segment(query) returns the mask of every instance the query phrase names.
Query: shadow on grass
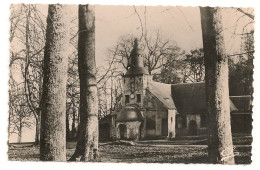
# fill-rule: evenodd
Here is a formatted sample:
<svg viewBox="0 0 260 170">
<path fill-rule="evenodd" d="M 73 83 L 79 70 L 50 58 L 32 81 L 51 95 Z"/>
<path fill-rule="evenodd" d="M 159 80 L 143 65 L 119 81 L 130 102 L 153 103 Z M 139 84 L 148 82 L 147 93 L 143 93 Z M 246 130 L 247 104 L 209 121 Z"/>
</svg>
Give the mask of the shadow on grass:
<svg viewBox="0 0 260 170">
<path fill-rule="evenodd" d="M 115 162 L 138 163 L 186 163 L 184 164 L 193 163 L 208 163 L 207 152 L 207 145 L 179 145 L 180 140 L 190 141 L 186 138 L 184 139 L 170 141 L 164 140 L 143 141 L 137 142 L 137 144 L 133 146 L 121 145 L 115 145 L 101 142 L 99 146 L 99 150 L 101 162 Z M 14 161 L 39 161 L 39 146 L 30 146 L 21 144 L 16 144 L 14 145 L 10 145 L 8 153 L 9 160 Z M 250 145 L 252 141 L 252 137 L 248 136 L 234 136 L 235 149 L 233 150 L 239 155 L 235 156 L 235 160 L 237 164 L 251 164 L 251 152 L 252 148 Z M 67 142 L 67 160 L 73 154 L 76 146 L 76 142 Z M 196 140 L 204 140 L 204 138 L 196 138 Z M 178 145 L 173 145 L 174 142 L 178 142 Z M 195 143 L 192 140 L 191 143 Z"/>
</svg>

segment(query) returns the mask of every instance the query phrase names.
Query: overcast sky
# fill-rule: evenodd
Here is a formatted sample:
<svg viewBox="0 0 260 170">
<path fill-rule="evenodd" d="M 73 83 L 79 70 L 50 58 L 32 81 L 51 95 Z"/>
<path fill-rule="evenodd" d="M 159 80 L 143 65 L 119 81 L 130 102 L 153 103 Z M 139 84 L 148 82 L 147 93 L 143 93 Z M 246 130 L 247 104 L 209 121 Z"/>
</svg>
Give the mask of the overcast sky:
<svg viewBox="0 0 260 170">
<path fill-rule="evenodd" d="M 186 51 L 197 48 L 202 48 L 202 39 L 199 7 L 154 6 L 150 6 L 146 7 L 146 15 L 145 14 L 145 6 L 136 6 L 136 9 L 142 21 L 143 26 L 144 28 L 145 16 L 146 16 L 146 22 L 148 34 L 155 33 L 156 30 L 160 30 L 162 37 L 176 42 L 179 47 Z M 103 60 L 106 58 L 107 50 L 115 45 L 120 37 L 129 34 L 133 34 L 140 38 L 142 31 L 140 21 L 135 11 L 133 6 L 106 6 L 96 5 L 95 9 L 96 15 L 96 54 L 97 64 L 100 65 L 104 64 Z M 242 14 L 234 9 L 228 8 L 230 9 L 225 8 L 223 11 L 223 19 L 226 48 L 228 54 L 238 53 L 240 49 L 240 36 L 234 35 L 234 32 L 241 34 L 245 25 L 251 21 L 250 19 Z M 76 18 L 78 13 L 77 6 L 71 6 L 71 17 Z M 43 15 L 47 15 L 47 5 L 41 5 Z M 250 24 L 246 27 L 245 31 L 249 30 L 253 28 L 253 24 Z M 246 11 L 252 13 L 254 9 L 243 9 Z"/>
<path fill-rule="evenodd" d="M 144 25 L 145 17 L 146 16 L 146 23 L 148 32 L 152 33 L 159 29 L 164 39 L 175 40 L 179 47 L 186 51 L 197 48 L 202 48 L 202 38 L 200 18 L 200 12 L 198 7 L 164 7 L 162 6 L 146 7 L 146 14 L 144 16 L 145 6 L 135 7 Z M 117 41 L 120 36 L 128 34 L 133 34 L 137 36 L 141 35 L 142 31 L 138 17 L 133 6 L 96 6 L 96 53 L 98 61 L 102 60 L 105 56 L 107 49 L 116 44 Z M 227 54 L 240 53 L 240 36 L 234 35 L 234 32 L 241 34 L 245 25 L 251 21 L 248 17 L 244 17 L 240 18 L 243 14 L 233 9 L 223 9 L 223 19 L 226 48 Z M 244 30 L 246 31 L 252 29 L 253 25 L 252 23 Z M 253 9 L 244 9 L 249 12 L 253 12 Z"/>
</svg>

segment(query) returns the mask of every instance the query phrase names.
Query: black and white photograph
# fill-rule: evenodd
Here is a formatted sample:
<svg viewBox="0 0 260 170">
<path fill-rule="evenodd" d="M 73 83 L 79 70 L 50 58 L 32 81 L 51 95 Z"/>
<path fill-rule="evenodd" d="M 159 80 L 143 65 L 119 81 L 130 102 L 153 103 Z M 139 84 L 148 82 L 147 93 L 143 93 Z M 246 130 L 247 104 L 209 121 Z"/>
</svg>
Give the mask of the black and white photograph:
<svg viewBox="0 0 260 170">
<path fill-rule="evenodd" d="M 258 87 L 254 85 L 256 63 L 255 46 L 256 37 L 255 6 L 203 6 L 199 4 L 195 6 L 134 4 L 125 5 L 85 3 L 25 3 L 9 3 L 9 28 L 7 56 L 1 56 L 8 61 L 8 91 L 7 112 L 1 112 L 7 115 L 6 124 L 7 139 L 6 144 L 8 162 L 94 162 L 94 166 L 100 163 L 145 163 L 182 164 L 198 164 L 251 165 L 256 160 L 252 158 L 252 143 L 258 135 L 254 132 L 254 124 L 260 121 L 254 118 L 256 101 L 255 94 Z"/>
</svg>

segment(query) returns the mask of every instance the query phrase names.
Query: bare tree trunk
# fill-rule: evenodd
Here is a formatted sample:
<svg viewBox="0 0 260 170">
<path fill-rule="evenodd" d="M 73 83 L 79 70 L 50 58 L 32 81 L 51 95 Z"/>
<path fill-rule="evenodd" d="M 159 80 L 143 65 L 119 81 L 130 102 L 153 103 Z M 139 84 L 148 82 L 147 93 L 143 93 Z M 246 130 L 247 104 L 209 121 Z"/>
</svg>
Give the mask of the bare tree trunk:
<svg viewBox="0 0 260 170">
<path fill-rule="evenodd" d="M 96 80 L 96 74 L 95 51 L 95 19 L 94 6 L 86 5 L 79 5 L 79 35 L 78 46 L 79 66 L 80 88 L 80 123 L 78 133 L 79 133 L 77 145 L 75 152 L 70 159 L 70 161 L 74 161 L 78 159 L 82 161 L 87 161 L 96 160 L 98 153 L 98 102 Z"/>
<path fill-rule="evenodd" d="M 39 115 L 35 117 L 36 125 L 35 136 L 35 140 L 34 144 L 37 145 L 39 144 L 40 138 L 40 113 L 37 114 Z"/>
<path fill-rule="evenodd" d="M 22 135 L 21 131 L 19 131 L 18 134 L 18 138 L 17 142 L 20 143 L 21 143 Z"/>
<path fill-rule="evenodd" d="M 35 116 L 36 124 L 35 142 L 35 146 L 36 145 L 40 144 L 40 137 L 41 121 L 41 116 L 42 100 L 41 102 L 42 98 L 42 92 L 43 78 L 43 74 L 40 74 L 39 83 L 40 81 L 39 86 L 39 108 L 37 110 L 37 115 L 33 115 Z M 44 65 L 42 61 L 42 71 L 43 69 L 43 65 Z"/>
<path fill-rule="evenodd" d="M 22 141 L 22 120 L 19 120 L 19 126 L 18 130 L 19 128 L 18 133 L 18 141 L 16 142 L 21 143 Z"/>
<path fill-rule="evenodd" d="M 69 28 L 68 15 L 66 10 L 67 6 L 65 5 L 56 4 L 54 5 L 49 5 L 47 23 L 46 40 L 44 56 L 43 83 L 42 101 L 41 108 L 41 128 L 40 151 L 40 160 L 45 161 L 66 161 L 66 93 L 67 74 L 68 60 L 68 54 L 67 50 L 69 45 L 70 36 L 69 38 Z"/>
<path fill-rule="evenodd" d="M 72 125 L 71 128 L 71 139 L 73 139 L 74 141 L 76 134 L 76 130 L 77 132 L 76 127 L 76 108 L 74 107 L 76 107 L 74 104 L 73 111 Z"/>
<path fill-rule="evenodd" d="M 69 112 L 67 112 L 66 115 L 66 141 L 69 141 L 70 139 L 70 135 L 69 122 Z"/>
<path fill-rule="evenodd" d="M 200 8 L 201 14 L 201 20 L 203 40 L 203 46 L 205 58 L 205 77 L 207 100 L 207 105 L 209 113 L 208 144 L 208 153 L 210 163 L 235 164 L 234 159 L 232 139 L 230 119 L 230 105 L 229 98 L 228 75 L 228 56 L 226 55 L 223 35 L 222 18 L 221 13 L 219 8 L 202 7 Z"/>
<path fill-rule="evenodd" d="M 29 76 L 30 58 L 31 57 L 30 55 L 31 51 L 29 38 L 30 36 L 30 26 L 31 10 L 31 5 L 29 4 L 30 5 L 26 5 L 26 9 L 28 10 L 26 16 L 26 30 L 25 35 L 26 35 L 25 39 L 26 53 L 26 63 L 24 77 L 24 88 L 28 105 L 35 118 L 36 124 L 35 139 L 34 143 L 35 145 L 39 144 L 40 128 L 40 111 L 38 111 L 32 103 L 31 98 L 31 94 L 29 84 L 29 78 L 27 78 L 31 76 Z M 40 81 L 38 82 L 41 82 L 41 76 L 39 79 Z M 41 90 L 39 93 L 41 94 Z M 40 83 L 40 84 L 41 85 L 43 83 Z"/>
<path fill-rule="evenodd" d="M 79 132 L 80 118 L 81 120 L 80 115 L 80 107 L 76 108 L 78 109 L 78 114 L 77 121 L 76 134 L 76 139 L 80 138 L 79 137 Z"/>
</svg>

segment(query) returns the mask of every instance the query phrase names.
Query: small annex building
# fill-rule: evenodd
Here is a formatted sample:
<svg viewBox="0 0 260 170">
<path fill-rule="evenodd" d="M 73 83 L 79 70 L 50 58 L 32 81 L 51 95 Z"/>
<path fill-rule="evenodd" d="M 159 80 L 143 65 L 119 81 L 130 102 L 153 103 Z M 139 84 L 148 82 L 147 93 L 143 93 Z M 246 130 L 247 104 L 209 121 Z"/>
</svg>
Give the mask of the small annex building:
<svg viewBox="0 0 260 170">
<path fill-rule="evenodd" d="M 207 133 L 207 124 L 208 114 L 206 105 L 205 82 L 197 83 L 166 84 L 153 81 L 152 77 L 144 66 L 143 59 L 143 52 L 138 46 L 138 42 L 136 39 L 131 54 L 131 64 L 125 75 L 122 76 L 123 80 L 123 92 L 118 101 L 114 111 L 110 114 L 99 120 L 99 128 L 100 140 L 121 139 L 135 140 L 146 139 L 173 138 L 177 136 L 194 135 L 198 135 Z M 236 132 L 251 132 L 252 117 L 251 96 L 230 96 L 230 106 L 232 121 L 232 129 Z M 241 122 L 244 126 L 240 126 Z"/>
</svg>

